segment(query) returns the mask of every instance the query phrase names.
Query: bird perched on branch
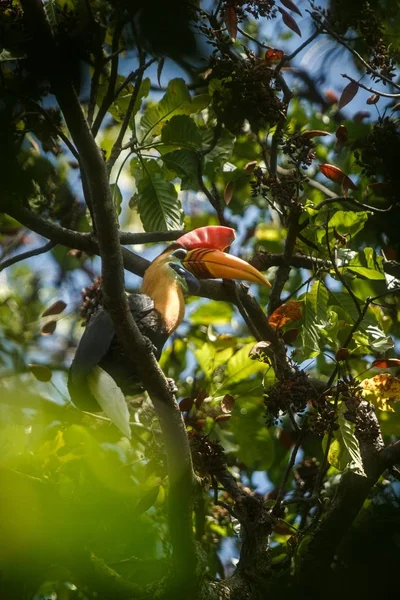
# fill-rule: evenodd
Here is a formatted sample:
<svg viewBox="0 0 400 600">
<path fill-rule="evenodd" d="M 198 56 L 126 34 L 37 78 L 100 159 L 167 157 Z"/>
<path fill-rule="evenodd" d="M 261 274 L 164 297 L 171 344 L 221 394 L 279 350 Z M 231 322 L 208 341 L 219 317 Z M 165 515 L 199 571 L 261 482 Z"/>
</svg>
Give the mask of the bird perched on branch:
<svg viewBox="0 0 400 600">
<path fill-rule="evenodd" d="M 139 294 L 129 294 L 128 299 L 130 310 L 143 336 L 147 339 L 151 349 L 158 361 L 165 343 L 183 319 L 185 309 L 184 294 L 197 294 L 199 287 L 198 279 L 209 278 L 242 279 L 269 286 L 268 280 L 256 269 L 244 261 L 223 252 L 235 238 L 235 231 L 229 227 L 216 226 L 198 228 L 182 236 L 161 253 L 147 268 Z M 140 381 L 134 367 L 118 342 L 111 317 L 105 308 L 99 305 L 90 317 L 79 344 L 69 372 L 68 386 L 72 401 L 81 409 L 97 412 L 100 408 L 88 385 L 88 377 L 97 365 L 109 374 L 125 395 L 137 394 L 141 389 Z"/>
</svg>

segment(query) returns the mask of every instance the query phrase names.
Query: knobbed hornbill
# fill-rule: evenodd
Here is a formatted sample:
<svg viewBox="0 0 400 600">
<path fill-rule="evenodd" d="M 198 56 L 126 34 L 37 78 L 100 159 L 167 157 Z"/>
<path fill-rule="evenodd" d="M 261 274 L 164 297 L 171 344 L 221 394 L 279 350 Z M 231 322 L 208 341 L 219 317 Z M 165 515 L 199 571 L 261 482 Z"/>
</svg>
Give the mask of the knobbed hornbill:
<svg viewBox="0 0 400 600">
<path fill-rule="evenodd" d="M 235 239 L 235 232 L 231 228 L 219 226 L 198 228 L 182 236 L 161 253 L 149 266 L 145 273 L 139 294 L 129 294 L 128 299 L 129 307 L 142 335 L 146 338 L 157 359 L 161 356 L 162 349 L 169 336 L 173 333 L 183 319 L 185 309 L 184 294 L 196 294 L 199 289 L 198 278 L 213 278 L 242 279 L 269 286 L 268 280 L 256 269 L 244 261 L 223 252 Z M 84 410 L 93 411 L 101 410 L 91 391 L 87 379 L 94 367 L 99 366 L 111 376 L 124 394 L 132 395 L 137 393 L 142 389 L 135 369 L 118 342 L 110 314 L 100 305 L 90 318 L 79 344 L 69 372 L 68 386 L 71 398 L 75 405 Z"/>
</svg>

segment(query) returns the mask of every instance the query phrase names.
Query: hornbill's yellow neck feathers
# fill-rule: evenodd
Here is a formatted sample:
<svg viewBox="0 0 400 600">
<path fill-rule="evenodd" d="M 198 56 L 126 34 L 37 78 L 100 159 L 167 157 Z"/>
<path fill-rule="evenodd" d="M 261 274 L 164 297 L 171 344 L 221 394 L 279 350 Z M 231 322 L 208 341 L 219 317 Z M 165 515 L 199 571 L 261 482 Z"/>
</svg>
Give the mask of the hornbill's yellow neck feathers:
<svg viewBox="0 0 400 600">
<path fill-rule="evenodd" d="M 232 228 L 220 226 L 210 226 L 196 229 L 180 237 L 166 252 L 179 246 L 187 250 L 187 254 L 182 261 L 182 265 L 199 279 L 212 278 L 237 279 L 253 282 L 270 287 L 270 284 L 266 277 L 255 268 L 241 259 L 223 252 L 235 240 L 235 232 Z"/>
<path fill-rule="evenodd" d="M 193 275 L 182 266 L 182 259 L 186 257 L 187 251 L 181 248 L 175 250 L 171 253 L 163 253 L 154 260 L 146 270 L 140 292 L 151 297 L 154 302 L 154 307 L 161 314 L 165 327 L 166 333 L 170 334 L 176 329 L 183 319 L 185 309 L 184 296 L 184 292 L 195 294 L 199 288 L 199 282 Z"/>
</svg>

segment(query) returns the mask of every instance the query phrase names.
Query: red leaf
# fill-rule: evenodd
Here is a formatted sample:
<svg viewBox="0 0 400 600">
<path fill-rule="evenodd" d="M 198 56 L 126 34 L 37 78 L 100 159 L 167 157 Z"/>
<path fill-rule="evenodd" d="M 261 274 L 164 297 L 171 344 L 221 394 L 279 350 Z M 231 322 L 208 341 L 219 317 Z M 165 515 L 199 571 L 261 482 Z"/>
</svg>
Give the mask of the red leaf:
<svg viewBox="0 0 400 600">
<path fill-rule="evenodd" d="M 330 135 L 330 132 L 322 130 L 309 130 L 301 133 L 301 137 L 305 139 L 311 139 L 315 137 L 324 136 Z"/>
<path fill-rule="evenodd" d="M 42 317 L 57 315 L 61 313 L 65 309 L 67 305 L 64 301 L 60 300 L 58 300 L 55 302 L 42 313 Z"/>
<path fill-rule="evenodd" d="M 284 52 L 280 50 L 274 49 L 270 49 L 269 48 L 265 54 L 265 60 L 269 65 L 275 63 L 280 62 L 284 56 Z"/>
<path fill-rule="evenodd" d="M 290 14 L 286 11 L 280 7 L 278 7 L 278 9 L 282 16 L 283 21 L 288 28 L 301 37 L 302 37 L 301 31 L 300 30 L 296 22 Z"/>
<path fill-rule="evenodd" d="M 55 321 L 50 321 L 48 322 L 42 326 L 41 330 L 41 334 L 44 335 L 49 335 L 53 334 L 56 328 L 57 324 L 57 322 Z"/>
<path fill-rule="evenodd" d="M 320 171 L 329 179 L 334 182 L 342 185 L 343 190 L 344 194 L 349 188 L 354 190 L 358 189 L 357 187 L 347 175 L 337 167 L 333 165 L 327 164 L 320 164 L 319 167 Z"/>
<path fill-rule="evenodd" d="M 378 368 L 386 369 L 387 368 L 392 368 L 400 365 L 400 359 L 390 358 L 388 359 L 378 359 L 373 362 L 371 366 L 371 367 Z"/>
<path fill-rule="evenodd" d="M 270 315 L 268 319 L 268 323 L 273 327 L 280 328 L 287 324 L 287 323 L 299 320 L 302 316 L 302 302 L 296 301 L 290 301 L 280 306 Z"/>
<path fill-rule="evenodd" d="M 341 109 L 353 100 L 358 91 L 359 87 L 357 83 L 353 81 L 350 81 L 350 82 L 344 89 L 340 97 L 339 101 L 338 108 Z"/>
<path fill-rule="evenodd" d="M 161 79 L 162 72 L 164 65 L 165 59 L 164 57 L 159 60 L 157 67 L 157 79 L 159 87 L 161 87 L 160 79 Z"/>
<path fill-rule="evenodd" d="M 293 12 L 297 13 L 300 16 L 302 16 L 302 14 L 300 10 L 292 0 L 280 0 L 281 2 L 285 7 Z"/>
<path fill-rule="evenodd" d="M 224 192 L 224 198 L 226 205 L 229 205 L 232 199 L 233 191 L 233 185 L 234 187 L 233 181 L 229 181 L 226 186 Z"/>
<path fill-rule="evenodd" d="M 232 4 L 227 4 L 224 13 L 224 21 L 227 28 L 229 34 L 233 41 L 235 41 L 237 36 L 237 23 L 238 23 L 236 11 Z"/>
<path fill-rule="evenodd" d="M 324 92 L 324 95 L 326 99 L 329 104 L 337 104 L 338 102 L 338 97 L 336 93 L 332 90 L 329 89 Z"/>
</svg>

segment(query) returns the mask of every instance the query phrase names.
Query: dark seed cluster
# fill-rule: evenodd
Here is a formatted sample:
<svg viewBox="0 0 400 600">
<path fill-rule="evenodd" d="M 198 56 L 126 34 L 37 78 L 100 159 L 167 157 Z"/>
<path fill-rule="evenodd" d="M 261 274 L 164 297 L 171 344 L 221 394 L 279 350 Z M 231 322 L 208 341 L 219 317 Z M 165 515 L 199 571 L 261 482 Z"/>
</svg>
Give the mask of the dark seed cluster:
<svg viewBox="0 0 400 600">
<path fill-rule="evenodd" d="M 220 470 L 225 468 L 226 463 L 223 449 L 219 442 L 212 441 L 207 437 L 198 432 L 192 431 L 189 436 L 192 458 L 195 471 L 201 476 L 199 477 L 216 476 Z"/>
<path fill-rule="evenodd" d="M 308 402 L 317 400 L 318 394 L 311 384 L 307 374 L 303 371 L 295 371 L 291 376 L 272 385 L 266 392 L 264 396 L 264 403 L 266 407 L 266 411 L 265 415 L 267 426 L 271 426 L 278 423 L 287 412 L 290 409 L 297 413 L 305 410 Z"/>
<path fill-rule="evenodd" d="M 95 281 L 90 285 L 82 289 L 82 304 L 80 310 L 80 314 L 84 320 L 82 323 L 82 326 L 86 326 L 89 322 L 92 316 L 97 310 L 99 306 L 102 306 L 103 296 L 101 287 L 102 279 L 101 277 L 97 277 Z"/>
<path fill-rule="evenodd" d="M 241 131 L 245 120 L 249 122 L 254 133 L 263 128 L 275 126 L 285 119 L 283 102 L 279 98 L 277 94 L 280 90 L 274 78 L 273 73 L 265 61 L 248 52 L 247 59 L 235 58 L 229 56 L 213 57 L 211 66 L 212 70 L 212 79 L 218 79 L 219 83 L 213 94 L 213 106 L 218 118 L 231 132 L 236 134 Z"/>
<path fill-rule="evenodd" d="M 232 6 L 235 10 L 238 20 L 241 21 L 246 17 L 246 13 L 251 14 L 255 19 L 262 18 L 272 18 L 276 15 L 275 0 L 226 0 L 221 7 L 220 13 L 223 16 L 227 7 Z"/>
<path fill-rule="evenodd" d="M 318 476 L 320 467 L 319 463 L 315 457 L 308 459 L 310 458 L 305 459 L 296 465 L 296 467 L 293 471 L 294 476 L 297 490 L 303 492 L 301 493 L 311 492 L 315 486 L 316 480 Z"/>
<path fill-rule="evenodd" d="M 277 202 L 281 206 L 291 206 L 297 203 L 298 189 L 298 181 L 295 174 L 286 176 L 282 176 L 279 178 L 271 176 L 260 168 L 256 168 L 254 172 L 255 179 L 250 182 L 253 197 L 260 195 L 265 198 Z"/>
</svg>

